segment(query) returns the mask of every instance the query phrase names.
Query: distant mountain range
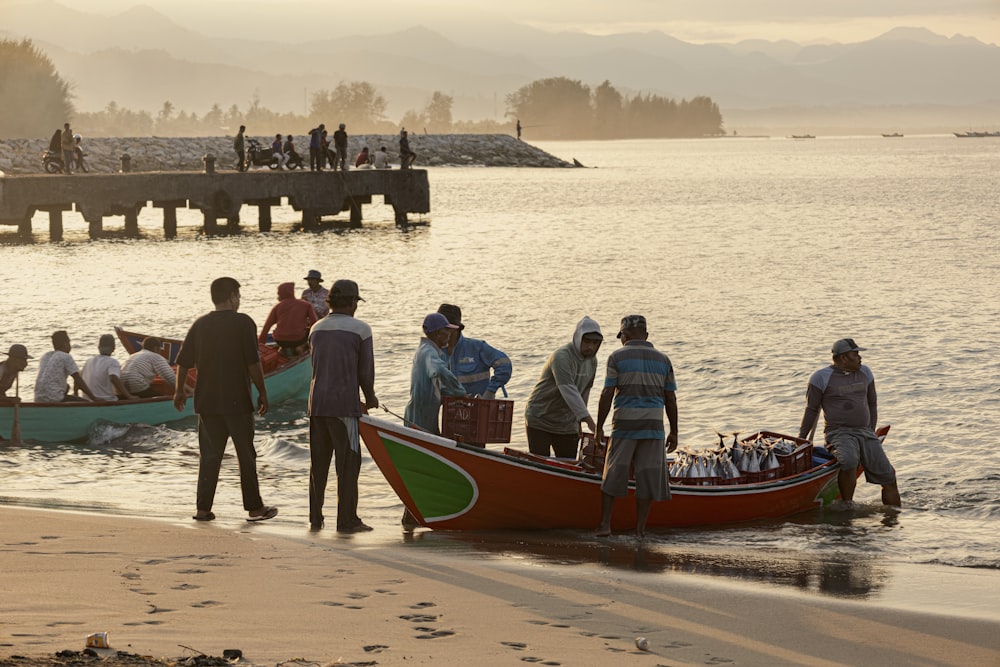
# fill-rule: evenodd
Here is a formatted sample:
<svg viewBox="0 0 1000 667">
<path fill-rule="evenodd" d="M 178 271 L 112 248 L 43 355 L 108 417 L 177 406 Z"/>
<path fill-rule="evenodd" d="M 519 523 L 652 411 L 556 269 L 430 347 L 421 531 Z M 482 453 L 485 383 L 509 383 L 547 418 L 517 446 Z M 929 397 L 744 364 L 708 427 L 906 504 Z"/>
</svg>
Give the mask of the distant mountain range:
<svg viewBox="0 0 1000 667">
<path fill-rule="evenodd" d="M 0 0 L 0 35 L 10 38 L 29 37 L 50 56 L 62 76 L 72 83 L 78 109 L 94 112 L 113 100 L 123 107 L 157 111 L 167 99 L 177 108 L 202 114 L 215 103 L 245 109 L 256 96 L 262 105 L 276 111 L 305 111 L 311 91 L 334 88 L 339 81 L 369 81 L 388 99 L 388 117 L 398 119 L 408 109 L 422 108 L 436 89 L 453 96 L 456 119 L 503 118 L 506 95 L 539 78 L 562 75 L 595 86 L 607 79 L 624 94 L 653 93 L 680 99 L 706 94 L 719 104 L 727 125 L 768 126 L 767 117 L 782 118 L 781 127 L 795 127 L 788 114 L 836 122 L 839 114 L 849 126 L 851 110 L 865 117 L 882 109 L 884 120 L 914 118 L 915 109 L 955 128 L 1000 122 L 1000 94 L 995 84 L 1000 67 L 1000 47 L 962 36 L 948 38 L 920 28 L 898 28 L 866 42 L 817 46 L 755 40 L 731 44 L 692 45 L 659 32 L 597 36 L 574 33 L 548 33 L 515 24 L 472 25 L 446 34 L 418 26 L 401 32 L 301 42 L 210 36 L 181 26 L 146 5 L 109 17 L 75 11 L 50 0 Z M 280 16 L 274 24 L 284 40 L 288 38 L 288 17 Z"/>
</svg>

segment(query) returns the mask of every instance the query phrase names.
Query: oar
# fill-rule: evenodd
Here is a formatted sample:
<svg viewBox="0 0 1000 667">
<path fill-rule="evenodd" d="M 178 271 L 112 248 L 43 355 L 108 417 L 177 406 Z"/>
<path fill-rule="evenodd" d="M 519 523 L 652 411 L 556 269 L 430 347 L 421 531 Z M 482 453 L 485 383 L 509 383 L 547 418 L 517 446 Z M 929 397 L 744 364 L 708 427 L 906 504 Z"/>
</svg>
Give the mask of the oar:
<svg viewBox="0 0 1000 667">
<path fill-rule="evenodd" d="M 17 445 L 21 445 L 21 430 L 19 420 L 19 405 L 20 401 L 19 396 L 19 381 L 18 376 L 15 376 L 15 390 L 14 413 L 13 422 L 10 439 L 12 444 Z"/>
</svg>

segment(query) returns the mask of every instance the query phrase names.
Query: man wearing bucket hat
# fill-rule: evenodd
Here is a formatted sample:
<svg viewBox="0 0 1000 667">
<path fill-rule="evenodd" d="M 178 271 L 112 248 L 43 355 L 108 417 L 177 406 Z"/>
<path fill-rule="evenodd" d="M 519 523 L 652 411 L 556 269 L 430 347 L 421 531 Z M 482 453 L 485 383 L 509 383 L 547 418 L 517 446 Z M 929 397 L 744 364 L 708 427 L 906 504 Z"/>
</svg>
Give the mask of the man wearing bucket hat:
<svg viewBox="0 0 1000 667">
<path fill-rule="evenodd" d="M 615 498 L 627 496 L 630 474 L 634 469 L 636 509 L 636 535 L 642 539 L 652 502 L 670 500 L 665 454 L 677 449 L 678 418 L 674 372 L 669 358 L 648 342 L 646 319 L 643 315 L 628 315 L 622 319 L 618 336 L 623 346 L 609 355 L 604 387 L 600 397 L 595 434 L 599 442 L 603 437 L 603 426 L 614 404 L 614 413 L 611 438 L 602 480 L 602 516 L 597 531 L 598 537 L 611 535 L 611 517 Z M 664 433 L 663 420 L 664 412 L 669 420 L 670 432 Z"/>
<path fill-rule="evenodd" d="M 311 268 L 305 278 L 309 286 L 302 293 L 301 298 L 313 305 L 317 317 L 322 318 L 329 314 L 330 309 L 327 303 L 329 295 L 329 290 L 321 286 L 323 279 L 320 271 Z"/>
<path fill-rule="evenodd" d="M 32 358 L 28 353 L 24 345 L 18 344 L 12 344 L 6 354 L 7 359 L 0 363 L 0 402 L 14 402 L 14 400 L 20 400 L 16 397 L 7 397 L 6 393 L 14 384 L 18 377 L 18 374 L 26 368 L 28 360 Z"/>
<path fill-rule="evenodd" d="M 807 402 L 799 433 L 799 438 L 810 438 L 816 426 L 821 407 L 824 415 L 826 443 L 839 462 L 838 484 L 843 502 L 849 507 L 852 502 L 857 482 L 858 465 L 863 466 L 866 481 L 882 486 L 882 500 L 884 504 L 899 507 L 901 502 L 894 468 L 890 463 L 875 432 L 878 414 L 874 376 L 870 368 L 862 364 L 860 352 L 866 350 L 857 345 L 851 337 L 835 341 L 831 350 L 833 364 L 817 371 L 810 377 L 806 397 Z"/>
<path fill-rule="evenodd" d="M 458 306 L 450 304 L 441 304 L 437 312 L 445 316 L 452 325 L 456 325 L 458 329 L 449 329 L 450 336 L 446 352 L 450 369 L 464 386 L 467 394 L 488 399 L 493 399 L 497 391 L 502 389 L 510 379 L 512 372 L 512 365 L 508 356 L 482 340 L 464 337 L 463 333 L 465 326 L 462 322 L 462 311 Z"/>
</svg>

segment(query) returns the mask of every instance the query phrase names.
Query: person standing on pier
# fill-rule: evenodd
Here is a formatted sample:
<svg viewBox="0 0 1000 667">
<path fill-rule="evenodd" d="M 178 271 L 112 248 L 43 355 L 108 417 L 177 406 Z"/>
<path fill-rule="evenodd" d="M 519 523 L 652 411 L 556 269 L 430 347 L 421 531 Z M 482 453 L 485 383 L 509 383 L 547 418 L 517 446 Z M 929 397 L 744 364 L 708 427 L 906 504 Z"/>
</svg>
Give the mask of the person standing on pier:
<svg viewBox="0 0 1000 667">
<path fill-rule="evenodd" d="M 310 171 L 322 171 L 323 162 L 324 158 L 323 153 L 323 133 L 325 130 L 325 124 L 320 124 L 319 126 L 310 130 L 310 142 L 309 146 L 310 156 Z"/>
<path fill-rule="evenodd" d="M 400 162 L 400 169 L 410 169 L 416 158 L 416 154 L 411 150 L 408 137 L 408 133 L 406 130 L 402 130 L 400 134 L 399 144 Z"/>
<path fill-rule="evenodd" d="M 246 129 L 244 125 L 241 125 L 234 139 L 234 149 L 238 157 L 237 169 L 241 172 L 246 171 L 247 166 L 246 161 L 245 140 L 244 133 Z"/>
<path fill-rule="evenodd" d="M 336 154 L 335 170 L 338 165 L 342 172 L 348 169 L 347 157 L 348 137 L 346 131 L 346 125 L 340 122 L 338 130 L 334 131 L 334 143 Z"/>
<path fill-rule="evenodd" d="M 187 400 L 186 382 L 189 370 L 196 367 L 198 373 L 194 396 L 194 410 L 198 415 L 199 469 L 197 489 L 197 511 L 193 518 L 199 521 L 215 520 L 212 510 L 220 471 L 228 439 L 232 438 L 239 464 L 243 504 L 251 522 L 273 518 L 278 512 L 276 507 L 265 505 L 260 495 L 254 444 L 254 409 L 251 390 L 251 381 L 258 391 L 257 414 L 262 416 L 268 412 L 268 399 L 258 347 L 255 322 L 248 315 L 238 312 L 241 298 L 239 282 L 230 277 L 213 280 L 210 291 L 215 310 L 195 320 L 188 332 L 177 357 L 176 381 L 173 402 L 177 411 L 183 411 Z"/>
<path fill-rule="evenodd" d="M 516 124 L 516 135 L 518 140 L 520 141 L 521 139 L 522 130 L 522 126 L 519 119 L 517 119 Z"/>
<path fill-rule="evenodd" d="M 75 152 L 75 140 L 69 123 L 64 123 L 64 129 L 61 135 L 61 146 L 64 169 L 64 173 L 69 174 L 73 173 L 71 168 L 74 162 Z"/>
</svg>

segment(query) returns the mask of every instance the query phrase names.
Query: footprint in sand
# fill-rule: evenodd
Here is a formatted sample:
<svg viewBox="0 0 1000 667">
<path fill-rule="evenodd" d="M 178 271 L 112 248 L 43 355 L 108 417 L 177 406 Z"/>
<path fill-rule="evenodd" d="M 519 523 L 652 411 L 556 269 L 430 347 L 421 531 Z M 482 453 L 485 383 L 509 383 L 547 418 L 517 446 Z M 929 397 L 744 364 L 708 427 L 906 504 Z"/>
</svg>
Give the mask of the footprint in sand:
<svg viewBox="0 0 1000 667">
<path fill-rule="evenodd" d="M 526 656 L 521 658 L 522 661 L 532 663 L 543 665 L 552 666 L 561 665 L 561 663 L 554 661 L 545 660 L 541 658 L 530 656 Z"/>
<path fill-rule="evenodd" d="M 415 639 L 435 639 L 454 635 L 455 633 L 453 631 L 445 630 L 434 630 L 424 634 L 416 635 Z"/>
<path fill-rule="evenodd" d="M 417 623 L 428 623 L 436 621 L 439 617 L 435 615 L 415 614 L 409 614 L 407 615 L 403 615 L 399 617 L 403 620 L 406 620 Z"/>
<path fill-rule="evenodd" d="M 170 587 L 174 590 L 191 590 L 200 588 L 200 586 L 185 583 L 176 586 Z"/>
<path fill-rule="evenodd" d="M 363 647 L 363 651 L 370 653 L 381 653 L 384 649 L 388 649 L 389 647 L 385 645 L 371 645 Z"/>
<path fill-rule="evenodd" d="M 733 664 L 734 660 L 729 659 L 721 657 L 712 657 L 706 661 L 706 664 Z"/>
<path fill-rule="evenodd" d="M 542 620 L 529 620 L 526 622 L 530 624 L 541 625 L 546 625 L 550 624 L 546 621 Z"/>
<path fill-rule="evenodd" d="M 367 597 L 368 597 L 368 595 L 363 593 L 347 593 L 346 597 L 357 600 L 358 599 L 363 599 Z"/>
<path fill-rule="evenodd" d="M 502 645 L 509 647 L 515 650 L 524 650 L 527 648 L 527 644 L 520 642 L 501 642 Z"/>
<path fill-rule="evenodd" d="M 612 652 L 619 653 L 623 653 L 628 651 L 625 649 L 620 648 L 616 647 L 612 647 L 608 646 L 610 647 L 605 647 L 607 651 Z"/>
<path fill-rule="evenodd" d="M 184 570 L 179 570 L 175 572 L 178 574 L 207 574 L 209 571 L 198 569 L 186 569 Z"/>
<path fill-rule="evenodd" d="M 410 606 L 411 609 L 419 609 L 433 607 L 437 605 L 432 602 L 420 602 Z"/>
<path fill-rule="evenodd" d="M 203 601 L 191 604 L 191 607 L 196 608 L 203 608 L 221 605 L 223 603 L 216 601 L 212 600 Z"/>
</svg>

